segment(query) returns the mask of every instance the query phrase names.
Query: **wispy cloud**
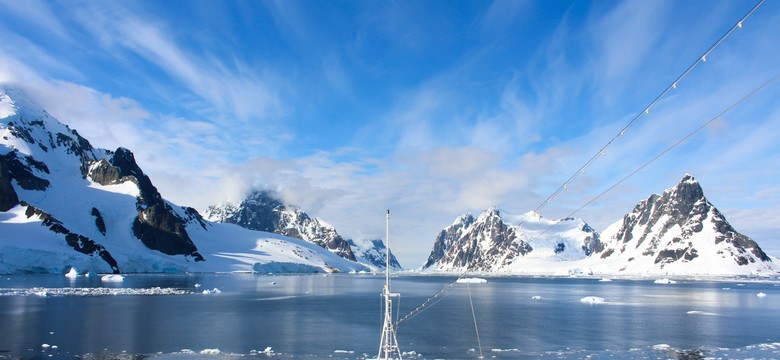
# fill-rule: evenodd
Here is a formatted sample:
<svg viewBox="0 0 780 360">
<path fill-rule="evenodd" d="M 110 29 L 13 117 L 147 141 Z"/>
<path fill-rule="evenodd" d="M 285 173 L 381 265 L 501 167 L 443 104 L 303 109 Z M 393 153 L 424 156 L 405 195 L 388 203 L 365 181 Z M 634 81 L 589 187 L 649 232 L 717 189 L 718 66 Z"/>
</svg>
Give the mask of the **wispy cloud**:
<svg viewBox="0 0 780 360">
<path fill-rule="evenodd" d="M 210 31 L 186 27 L 185 16 L 170 16 L 164 3 L 146 7 L 141 3 L 84 3 L 71 6 L 40 2 L 12 6 L 13 18 L 27 17 L 43 31 L 34 34 L 0 23 L 0 78 L 25 82 L 43 101 L 45 107 L 101 147 L 130 147 L 166 198 L 201 209 L 224 200 L 238 201 L 251 187 L 273 187 L 287 200 L 334 224 L 347 237 L 378 238 L 384 233 L 383 211 L 389 207 L 400 224 L 394 237 L 405 266 L 416 266 L 426 254 L 437 233 L 459 215 L 496 205 L 516 214 L 532 210 L 616 133 L 725 29 L 739 5 L 721 3 L 705 15 L 689 4 L 662 2 L 577 3 L 567 7 L 511 2 L 452 4 L 405 2 L 359 4 L 336 11 L 328 2 L 305 7 L 296 2 L 282 1 L 240 5 L 242 20 L 257 27 L 240 28 L 254 36 L 250 46 L 222 20 L 218 29 Z M 605 227 L 651 193 L 672 186 L 687 171 L 701 179 L 707 193 L 735 224 L 766 237 L 780 224 L 755 209 L 776 213 L 777 203 L 760 199 L 776 195 L 779 158 L 774 139 L 779 120 L 776 85 L 743 105 L 579 214 L 597 228 Z M 765 80 L 780 58 L 771 34 L 780 22 L 779 6 L 768 2 L 738 33 L 635 126 L 543 211 L 544 217 L 563 217 Z M 204 7 L 231 14 L 232 2 Z M 36 40 L 55 32 L 58 45 Z M 212 11 L 186 11 L 186 16 L 211 15 Z"/>
</svg>

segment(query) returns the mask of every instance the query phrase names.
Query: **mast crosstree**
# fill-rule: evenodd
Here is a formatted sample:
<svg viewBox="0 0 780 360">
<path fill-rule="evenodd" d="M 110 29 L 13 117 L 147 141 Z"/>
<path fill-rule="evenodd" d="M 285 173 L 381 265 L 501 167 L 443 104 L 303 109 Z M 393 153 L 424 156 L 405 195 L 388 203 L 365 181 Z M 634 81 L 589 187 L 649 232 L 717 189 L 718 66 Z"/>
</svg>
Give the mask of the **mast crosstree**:
<svg viewBox="0 0 780 360">
<path fill-rule="evenodd" d="M 397 342 L 395 329 L 392 320 L 392 297 L 400 297 L 400 293 L 392 293 L 390 285 L 390 262 L 391 252 L 390 248 L 389 225 L 390 211 L 387 209 L 386 220 L 386 269 L 385 273 L 386 279 L 382 295 L 384 302 L 384 323 L 381 333 L 381 337 L 377 359 L 402 359 L 401 353 Z"/>
</svg>

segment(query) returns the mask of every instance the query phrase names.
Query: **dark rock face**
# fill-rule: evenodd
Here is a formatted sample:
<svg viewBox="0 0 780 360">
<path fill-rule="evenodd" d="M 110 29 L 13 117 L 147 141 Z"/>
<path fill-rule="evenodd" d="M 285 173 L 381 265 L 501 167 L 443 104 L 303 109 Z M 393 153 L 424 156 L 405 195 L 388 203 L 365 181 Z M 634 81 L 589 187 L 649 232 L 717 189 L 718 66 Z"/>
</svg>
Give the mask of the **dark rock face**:
<svg viewBox="0 0 780 360">
<path fill-rule="evenodd" d="M 12 179 L 11 174 L 6 163 L 5 156 L 0 156 L 0 211 L 5 212 L 16 206 L 19 202 L 18 196 L 11 182 Z"/>
<path fill-rule="evenodd" d="M 8 175 L 18 183 L 21 188 L 28 190 L 44 191 L 51 183 L 47 180 L 39 177 L 35 175 L 33 169 L 49 174 L 49 170 L 47 166 L 29 156 L 20 157 L 17 151 L 15 150 L 5 155 L 0 155 L 0 162 L 5 169 L 7 169 Z"/>
<path fill-rule="evenodd" d="M 91 211 L 91 215 L 96 218 L 95 219 L 95 224 L 98 229 L 101 233 L 101 234 L 105 236 L 106 234 L 106 227 L 102 216 L 98 209 L 93 207 Z"/>
<path fill-rule="evenodd" d="M 156 250 L 169 255 L 186 255 L 191 256 L 197 261 L 204 261 L 203 257 L 198 253 L 197 249 L 186 231 L 185 222 L 173 212 L 170 207 L 163 203 L 159 203 L 145 209 L 140 210 L 138 215 L 135 219 L 132 227 L 134 235 L 142 241 L 148 248 Z"/>
<path fill-rule="evenodd" d="M 164 201 L 156 188 L 136 163 L 132 152 L 123 148 L 118 148 L 112 155 L 108 161 L 102 160 L 93 168 L 89 175 L 92 180 L 103 185 L 117 184 L 127 181 L 131 181 L 137 185 L 140 193 L 137 200 L 136 206 L 138 214 L 132 225 L 134 235 L 144 243 L 148 248 L 170 255 L 180 255 L 191 256 L 196 261 L 204 261 L 186 230 L 187 220 L 179 216 L 168 203 Z"/>
<path fill-rule="evenodd" d="M 108 251 L 104 247 L 88 237 L 71 232 L 62 222 L 56 219 L 49 214 L 26 203 L 21 204 L 27 207 L 25 213 L 28 218 L 37 215 L 42 221 L 42 225 L 48 228 L 53 232 L 64 235 L 66 243 L 75 250 L 81 253 L 92 256 L 98 256 L 107 263 L 115 274 L 121 273 L 116 261 Z"/>
<path fill-rule="evenodd" d="M 438 235 L 431 253 L 422 269 L 426 269 L 436 265 L 461 269 L 468 271 L 487 271 L 511 263 L 518 255 L 523 256 L 534 250 L 527 242 L 519 239 L 515 228 L 505 223 L 501 218 L 498 209 L 492 208 L 483 212 L 477 220 L 472 215 L 465 215 L 461 217 L 452 225 L 444 230 Z"/>
<path fill-rule="evenodd" d="M 592 235 L 586 237 L 582 249 L 586 256 L 590 256 L 599 246 L 604 246 L 601 244 L 599 232 L 597 232 L 587 224 L 584 224 L 582 230 L 584 232 Z"/>
<path fill-rule="evenodd" d="M 328 250 L 341 257 L 353 261 L 357 260 L 348 242 L 338 234 L 334 228 L 323 223 L 316 218 L 312 218 L 306 213 L 295 207 L 286 205 L 268 191 L 255 191 L 248 196 L 238 205 L 227 205 L 219 207 L 210 207 L 206 213 L 208 219 L 212 221 L 235 224 L 251 230 L 270 232 L 311 242 Z"/>
</svg>

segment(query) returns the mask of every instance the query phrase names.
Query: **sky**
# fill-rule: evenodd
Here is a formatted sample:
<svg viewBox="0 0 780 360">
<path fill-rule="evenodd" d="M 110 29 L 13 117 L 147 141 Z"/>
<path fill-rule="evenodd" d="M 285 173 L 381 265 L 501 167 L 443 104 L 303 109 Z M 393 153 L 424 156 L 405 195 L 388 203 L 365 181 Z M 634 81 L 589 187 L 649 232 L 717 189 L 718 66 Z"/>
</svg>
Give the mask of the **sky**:
<svg viewBox="0 0 780 360">
<path fill-rule="evenodd" d="M 564 218 L 709 120 L 709 125 L 574 215 L 600 231 L 621 218 L 639 201 L 674 186 L 687 172 L 698 178 L 708 198 L 739 231 L 755 239 L 769 255 L 780 256 L 780 181 L 780 81 L 770 83 L 744 101 L 739 100 L 780 73 L 780 1 L 767 1 L 643 116 L 644 109 L 757 3 L 748 0 L 630 1 L 182 1 L 26 1 L 0 0 L 0 81 L 16 83 L 53 115 L 102 149 L 128 148 L 167 200 L 203 211 L 210 205 L 239 200 L 253 188 L 273 189 L 288 202 L 331 224 L 346 238 L 367 239 L 385 238 L 385 209 L 391 209 L 391 247 L 404 267 L 415 268 L 425 263 L 437 234 L 459 216 L 497 206 L 506 214 L 520 214 L 539 208 L 543 218 Z M 548 204 L 545 200 L 637 116 L 639 120 Z"/>
</svg>

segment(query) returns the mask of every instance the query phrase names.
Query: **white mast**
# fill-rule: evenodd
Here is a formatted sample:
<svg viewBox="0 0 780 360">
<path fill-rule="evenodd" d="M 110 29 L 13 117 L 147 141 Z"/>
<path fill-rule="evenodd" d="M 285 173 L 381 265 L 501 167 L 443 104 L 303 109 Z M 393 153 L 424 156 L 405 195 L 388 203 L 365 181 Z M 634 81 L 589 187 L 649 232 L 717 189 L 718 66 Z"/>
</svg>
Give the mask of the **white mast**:
<svg viewBox="0 0 780 360">
<path fill-rule="evenodd" d="M 391 257 L 389 230 L 389 223 L 390 211 L 387 209 L 386 220 L 386 239 L 387 243 L 386 248 L 386 281 L 382 295 L 384 299 L 384 321 L 377 359 L 402 359 L 400 351 L 398 347 L 395 330 L 392 321 L 392 297 L 400 297 L 399 293 L 391 293 L 389 271 L 390 273 L 390 255 Z"/>
</svg>

